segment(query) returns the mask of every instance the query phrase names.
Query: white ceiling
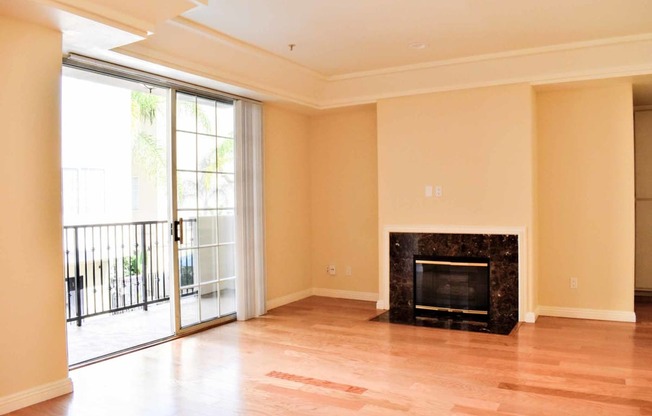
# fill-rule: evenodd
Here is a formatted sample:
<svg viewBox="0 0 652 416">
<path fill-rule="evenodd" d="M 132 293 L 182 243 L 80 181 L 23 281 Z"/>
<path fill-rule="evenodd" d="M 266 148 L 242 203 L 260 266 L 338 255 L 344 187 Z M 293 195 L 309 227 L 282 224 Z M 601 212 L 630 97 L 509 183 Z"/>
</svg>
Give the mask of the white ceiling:
<svg viewBox="0 0 652 416">
<path fill-rule="evenodd" d="M 200 6 L 183 14 L 186 18 L 283 57 L 328 76 L 337 75 L 524 49 L 652 33 L 652 0 L 209 0 L 208 5 Z M 429 45 L 424 49 L 412 49 L 408 45 L 413 42 L 423 42 Z M 294 51 L 289 51 L 288 44 L 296 44 Z"/>
</svg>

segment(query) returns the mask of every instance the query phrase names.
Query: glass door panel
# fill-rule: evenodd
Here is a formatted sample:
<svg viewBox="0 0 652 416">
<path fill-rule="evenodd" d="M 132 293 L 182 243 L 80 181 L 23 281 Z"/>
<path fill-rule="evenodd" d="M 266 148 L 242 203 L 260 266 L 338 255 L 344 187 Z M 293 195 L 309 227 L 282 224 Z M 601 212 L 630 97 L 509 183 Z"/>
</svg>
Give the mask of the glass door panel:
<svg viewBox="0 0 652 416">
<path fill-rule="evenodd" d="M 235 226 L 234 205 L 235 197 L 234 182 L 235 178 L 234 163 L 233 104 L 183 93 L 176 93 L 176 182 L 177 186 L 176 217 L 180 222 L 183 238 L 178 242 L 180 313 L 181 326 L 186 327 L 235 313 Z"/>
<path fill-rule="evenodd" d="M 171 320 L 171 299 L 175 295 L 170 264 L 171 244 L 169 232 L 169 166 L 168 162 L 169 134 L 170 90 L 161 86 L 147 85 L 133 80 L 65 66 L 62 72 L 62 119 L 63 233 L 64 275 L 69 365 L 75 365 L 171 336 L 175 333 Z"/>
</svg>

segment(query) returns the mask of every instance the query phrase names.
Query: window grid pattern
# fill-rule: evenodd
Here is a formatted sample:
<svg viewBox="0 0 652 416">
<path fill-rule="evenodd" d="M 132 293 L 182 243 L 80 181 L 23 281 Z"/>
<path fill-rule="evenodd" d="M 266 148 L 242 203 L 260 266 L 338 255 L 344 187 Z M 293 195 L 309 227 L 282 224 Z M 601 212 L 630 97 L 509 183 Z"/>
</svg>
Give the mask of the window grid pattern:
<svg viewBox="0 0 652 416">
<path fill-rule="evenodd" d="M 233 104 L 182 93 L 177 93 L 176 137 L 177 205 L 178 217 L 183 219 L 184 242 L 179 245 L 179 256 L 182 326 L 187 326 L 224 316 L 235 312 L 235 223 L 234 108 Z"/>
</svg>

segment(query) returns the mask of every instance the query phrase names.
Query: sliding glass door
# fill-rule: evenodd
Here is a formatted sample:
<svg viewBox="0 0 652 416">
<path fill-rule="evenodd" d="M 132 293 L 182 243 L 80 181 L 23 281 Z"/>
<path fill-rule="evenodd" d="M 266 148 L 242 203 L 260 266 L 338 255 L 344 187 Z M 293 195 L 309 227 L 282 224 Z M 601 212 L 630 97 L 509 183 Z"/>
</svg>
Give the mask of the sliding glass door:
<svg viewBox="0 0 652 416">
<path fill-rule="evenodd" d="M 201 96 L 179 91 L 174 86 L 119 74 L 66 66 L 63 72 L 62 166 L 64 217 L 64 262 L 63 283 L 66 288 L 66 306 L 70 365 L 77 364 L 167 337 L 191 327 L 235 314 L 235 172 L 234 101 L 217 96 Z"/>
<path fill-rule="evenodd" d="M 180 324 L 183 328 L 235 313 L 235 231 L 234 108 L 233 102 L 196 96 L 178 91 L 175 95 L 176 119 L 175 127 L 176 147 L 175 167 L 176 195 L 175 214 L 177 234 L 177 246 Z"/>
</svg>

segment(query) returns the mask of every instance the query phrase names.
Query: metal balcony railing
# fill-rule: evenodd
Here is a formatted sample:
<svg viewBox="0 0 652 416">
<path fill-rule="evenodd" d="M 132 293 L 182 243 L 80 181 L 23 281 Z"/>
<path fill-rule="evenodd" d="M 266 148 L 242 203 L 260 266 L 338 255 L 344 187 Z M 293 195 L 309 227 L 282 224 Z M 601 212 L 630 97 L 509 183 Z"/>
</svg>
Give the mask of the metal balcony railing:
<svg viewBox="0 0 652 416">
<path fill-rule="evenodd" d="M 143 222 L 64 226 L 63 234 L 64 258 L 64 274 L 66 289 L 66 309 L 68 322 L 75 321 L 80 327 L 84 318 L 142 307 L 146 311 L 149 304 L 169 301 L 170 285 L 167 269 L 170 243 L 168 222 L 164 221 L 145 221 Z"/>
</svg>

